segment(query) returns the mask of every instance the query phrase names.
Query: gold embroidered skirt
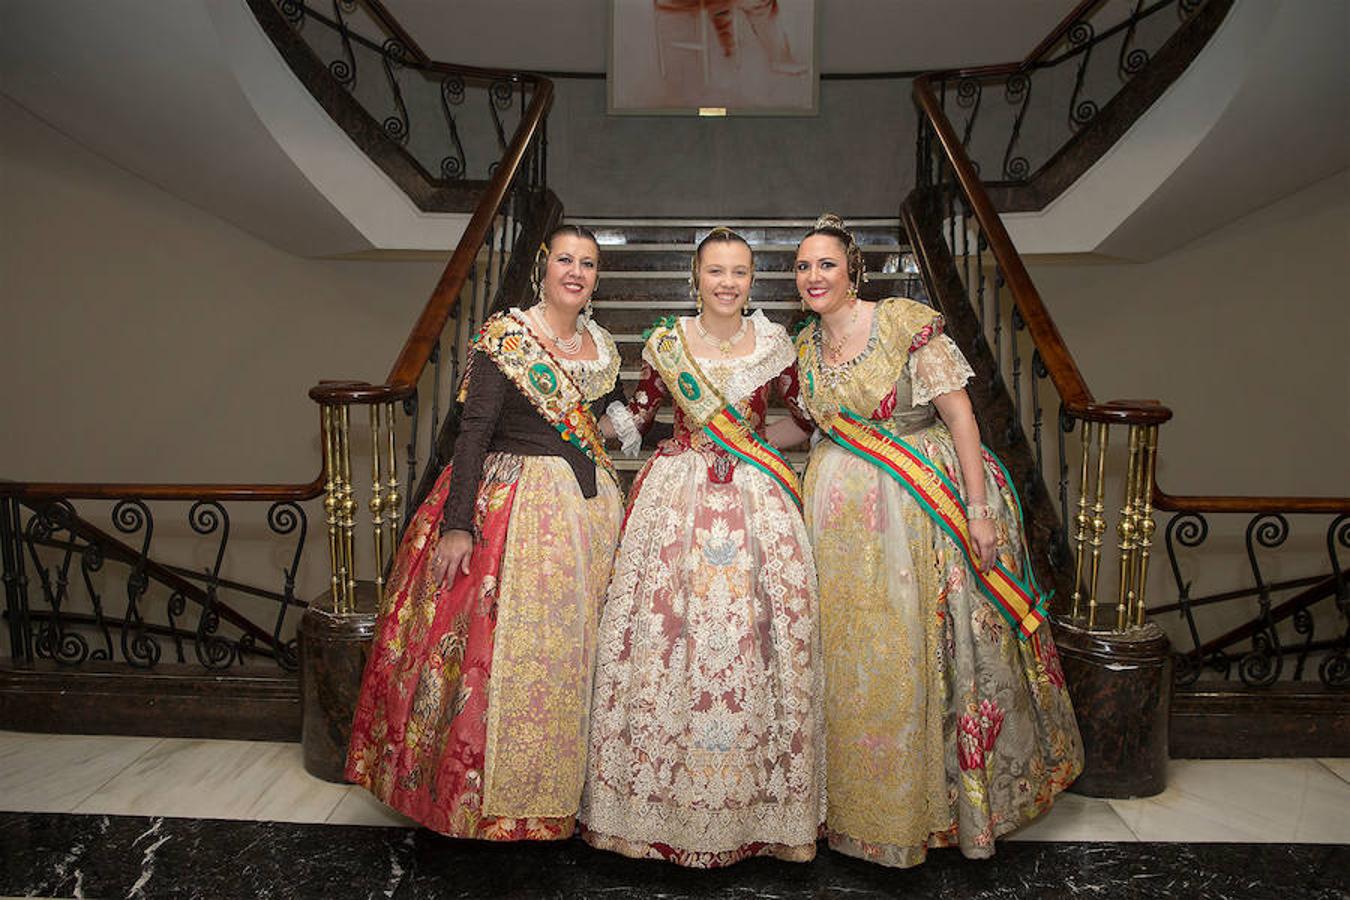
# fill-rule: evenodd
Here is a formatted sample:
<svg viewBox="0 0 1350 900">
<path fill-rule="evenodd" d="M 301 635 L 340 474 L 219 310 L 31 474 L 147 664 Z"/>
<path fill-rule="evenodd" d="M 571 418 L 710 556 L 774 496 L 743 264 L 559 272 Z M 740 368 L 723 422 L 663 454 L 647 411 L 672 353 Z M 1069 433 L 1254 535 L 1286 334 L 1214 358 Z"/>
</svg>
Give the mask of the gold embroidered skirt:
<svg viewBox="0 0 1350 900">
<path fill-rule="evenodd" d="M 992 855 L 994 839 L 1042 813 L 1082 769 L 1081 743 L 1048 626 L 1040 630 L 1041 655 L 1015 636 L 977 587 L 960 552 L 901 486 L 873 465 L 827 440 L 812 451 L 805 483 L 805 511 L 818 569 L 826 695 L 828 836 L 832 849 L 887 865 L 908 866 L 922 862 L 929 847 L 957 846 L 971 858 Z M 1021 572 L 1023 535 L 997 465 L 986 465 L 987 498 L 996 513 L 1000 558 L 1012 571 Z M 950 434 L 940 422 L 907 437 L 958 484 L 963 484 Z"/>
</svg>

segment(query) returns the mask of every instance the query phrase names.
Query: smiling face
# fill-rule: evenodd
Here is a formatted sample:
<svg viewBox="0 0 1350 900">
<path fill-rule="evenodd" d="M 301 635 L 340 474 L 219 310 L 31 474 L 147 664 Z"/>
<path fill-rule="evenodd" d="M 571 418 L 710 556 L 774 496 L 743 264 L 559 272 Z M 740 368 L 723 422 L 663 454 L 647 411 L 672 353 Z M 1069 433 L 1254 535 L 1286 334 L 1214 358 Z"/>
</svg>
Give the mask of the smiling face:
<svg viewBox="0 0 1350 900">
<path fill-rule="evenodd" d="M 595 242 L 585 237 L 563 233 L 555 236 L 550 245 L 542 283 L 545 303 L 573 315 L 577 314 L 590 299 L 597 283 L 599 251 Z"/>
<path fill-rule="evenodd" d="M 714 317 L 739 317 L 748 300 L 754 272 L 750 248 L 741 241 L 709 241 L 700 252 L 698 272 L 698 291 L 703 303 L 704 313 Z"/>
<path fill-rule="evenodd" d="M 823 315 L 836 311 L 850 302 L 852 284 L 848 270 L 846 249 L 842 241 L 830 235 L 811 235 L 803 240 L 798 248 L 795 265 L 796 283 L 800 296 L 813 312 Z"/>
</svg>

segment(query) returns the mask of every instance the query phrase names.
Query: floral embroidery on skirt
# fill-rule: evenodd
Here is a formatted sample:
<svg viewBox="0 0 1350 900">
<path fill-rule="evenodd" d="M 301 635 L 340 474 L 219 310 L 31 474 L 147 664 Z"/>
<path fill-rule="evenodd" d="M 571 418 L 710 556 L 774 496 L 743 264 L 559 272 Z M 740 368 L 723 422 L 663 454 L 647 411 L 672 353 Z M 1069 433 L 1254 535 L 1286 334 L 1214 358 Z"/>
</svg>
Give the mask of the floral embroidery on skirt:
<svg viewBox="0 0 1350 900">
<path fill-rule="evenodd" d="M 357 705 L 346 775 L 382 801 L 433 830 L 452 836 L 495 840 L 560 839 L 571 835 L 583 780 L 589 698 L 599 606 L 608 577 L 621 511 L 617 488 L 606 478 L 599 479 L 599 496 L 583 499 L 568 464 L 556 457 L 521 457 L 499 453 L 487 457 L 474 516 L 477 534 L 468 576 L 452 577 L 451 584 L 432 582 L 428 570 L 450 477 L 448 466 L 409 524 L 396 557 Z"/>
<path fill-rule="evenodd" d="M 801 519 L 792 501 L 768 476 L 747 465 L 737 465 L 725 484 L 709 478 L 709 463 L 701 452 L 689 450 L 653 457 L 637 482 L 601 624 L 587 782 L 580 816 L 588 843 L 634 857 L 659 858 L 698 868 L 726 865 L 748 856 L 769 855 L 800 861 L 812 859 L 823 810 L 823 755 L 814 568 Z"/>
<path fill-rule="evenodd" d="M 813 450 L 805 484 L 805 509 L 819 571 L 828 758 L 828 839 L 833 849 L 890 866 L 921 864 L 929 847 L 958 846 L 969 857 L 992 856 L 994 839 L 1041 814 L 1082 769 L 1081 741 L 1048 625 L 1031 641 L 1019 641 L 977 587 L 959 551 L 897 483 L 879 469 L 826 440 Z M 986 495 L 996 514 L 999 559 L 1013 571 L 1021 571 L 1023 534 L 998 466 L 986 461 Z M 959 484 L 959 466 L 947 427 L 939 423 L 906 437 Z"/>
</svg>

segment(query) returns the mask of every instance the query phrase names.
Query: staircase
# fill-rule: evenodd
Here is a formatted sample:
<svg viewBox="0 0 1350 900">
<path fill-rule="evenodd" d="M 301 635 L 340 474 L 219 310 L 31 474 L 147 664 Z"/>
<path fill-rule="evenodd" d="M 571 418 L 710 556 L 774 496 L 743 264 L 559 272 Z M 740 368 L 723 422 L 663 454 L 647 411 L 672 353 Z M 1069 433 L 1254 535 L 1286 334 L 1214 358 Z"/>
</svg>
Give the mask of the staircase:
<svg viewBox="0 0 1350 900">
<path fill-rule="evenodd" d="M 591 229 L 601 245 L 601 275 L 592 306 L 595 320 L 612 333 L 623 359 L 620 377 L 626 394 L 632 397 L 642 368 L 643 332 L 662 316 L 694 314 L 695 304 L 689 293 L 690 261 L 698 242 L 715 226 L 728 226 L 747 239 L 754 251 L 756 274 L 749 305 L 790 330 L 802 314 L 792 267 L 798 242 L 815 220 L 799 219 L 753 219 L 726 221 L 683 219 L 622 219 L 577 217 L 565 221 Z M 848 222 L 864 253 L 868 275 L 863 293 L 866 300 L 898 295 L 923 298 L 923 289 L 915 260 L 898 219 L 861 219 Z M 674 411 L 668 405 L 658 413 L 656 425 L 646 437 L 642 453 L 636 458 L 616 457 L 615 463 L 627 485 L 644 463 L 657 442 L 670 434 Z M 804 450 L 785 454 L 799 470 L 806 464 Z"/>
</svg>

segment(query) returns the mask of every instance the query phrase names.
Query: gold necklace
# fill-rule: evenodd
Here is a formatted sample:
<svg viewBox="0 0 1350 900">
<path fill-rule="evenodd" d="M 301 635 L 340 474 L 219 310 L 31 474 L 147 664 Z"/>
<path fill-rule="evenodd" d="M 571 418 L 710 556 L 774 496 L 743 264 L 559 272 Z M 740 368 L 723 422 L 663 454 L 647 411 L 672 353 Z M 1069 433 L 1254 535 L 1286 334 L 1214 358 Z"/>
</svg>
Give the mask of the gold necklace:
<svg viewBox="0 0 1350 900">
<path fill-rule="evenodd" d="M 742 317 L 740 326 L 732 337 L 724 340 L 711 335 L 704 327 L 701 315 L 695 317 L 695 327 L 701 338 L 706 342 L 717 347 L 724 357 L 729 357 L 732 349 L 744 336 L 747 330 L 749 321 L 748 317 Z"/>
<path fill-rule="evenodd" d="M 829 330 L 822 319 L 821 324 L 827 354 L 832 360 L 837 360 L 845 344 L 851 336 L 858 317 L 859 302 L 855 297 L 852 307 L 852 314 L 848 324 L 837 340 L 830 336 Z"/>
</svg>

